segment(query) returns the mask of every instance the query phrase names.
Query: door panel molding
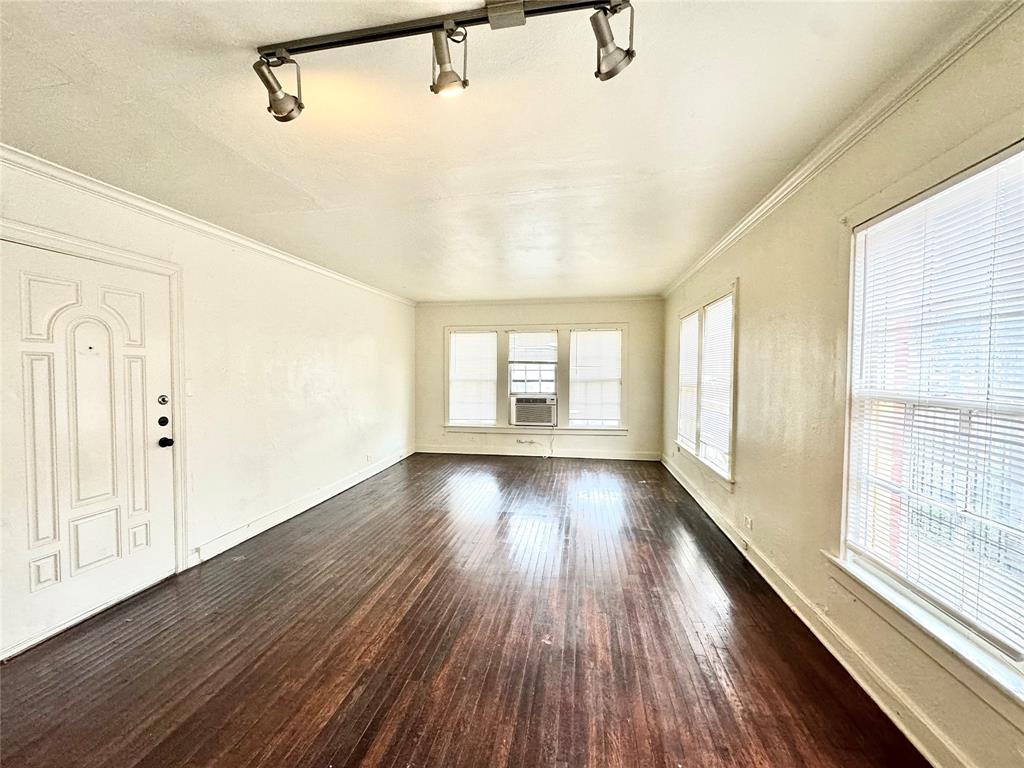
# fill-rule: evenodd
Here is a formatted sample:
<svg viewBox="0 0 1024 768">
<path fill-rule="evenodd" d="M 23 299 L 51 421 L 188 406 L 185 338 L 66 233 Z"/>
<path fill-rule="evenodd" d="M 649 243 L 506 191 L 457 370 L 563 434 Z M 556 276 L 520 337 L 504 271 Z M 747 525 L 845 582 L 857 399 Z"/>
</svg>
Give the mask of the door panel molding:
<svg viewBox="0 0 1024 768">
<path fill-rule="evenodd" d="M 71 560 L 71 577 L 83 571 L 122 557 L 120 515 L 120 506 L 115 506 L 110 508 L 84 515 L 70 520 Z"/>
<path fill-rule="evenodd" d="M 29 549 L 57 542 L 59 538 L 57 491 L 56 418 L 53 399 L 54 386 L 53 355 L 51 351 L 22 353 L 23 386 L 25 401 L 25 432 L 29 544 Z"/>
<path fill-rule="evenodd" d="M 171 416 L 175 429 L 175 442 L 171 448 L 173 460 L 173 501 L 175 529 L 175 571 L 180 572 L 197 563 L 199 558 L 189 558 L 188 539 L 188 509 L 186 493 L 187 418 L 184 393 L 185 366 L 183 345 L 184 333 L 183 275 L 181 265 L 166 260 L 114 247 L 58 231 L 6 219 L 0 219 L 0 239 L 66 255 L 166 276 L 169 286 L 171 373 Z M 18 652 L 45 638 L 41 637 L 14 650 L 9 650 L 8 655 Z M 62 626 L 64 628 L 97 612 L 92 611 Z M 139 326 L 139 340 L 144 340 L 144 330 Z M 81 302 L 80 289 L 76 295 L 76 305 Z M 131 340 L 131 334 L 126 331 L 126 338 Z"/>
<path fill-rule="evenodd" d="M 30 570 L 30 590 L 34 592 L 49 586 L 59 583 L 61 579 L 60 559 L 58 553 L 54 552 L 31 560 L 29 564 Z"/>
<path fill-rule="evenodd" d="M 147 428 L 149 424 L 145 399 L 146 375 L 146 357 L 139 355 L 125 355 L 124 360 L 125 403 L 127 447 L 128 495 L 130 502 L 128 510 L 129 516 L 148 513 L 149 508 L 149 471 L 144 452 L 149 432 Z"/>
<path fill-rule="evenodd" d="M 118 495 L 117 462 L 117 437 L 115 431 L 114 336 L 108 324 L 96 317 L 87 316 L 76 319 L 67 328 L 68 381 L 68 422 L 70 429 L 72 508 Z M 82 404 L 83 390 L 92 390 L 105 393 L 103 397 Z M 102 452 L 82 451 L 82 443 L 105 448 Z M 103 461 L 82 462 L 83 454 Z"/>
<path fill-rule="evenodd" d="M 145 347 L 144 318 L 144 298 L 141 293 L 108 287 L 103 287 L 101 291 L 101 306 L 115 316 L 121 324 L 125 333 L 125 346 Z"/>
<path fill-rule="evenodd" d="M 81 285 L 79 281 L 63 279 L 29 273 L 21 273 L 21 293 L 22 341 L 52 342 L 55 322 L 61 313 L 81 304 Z"/>
</svg>

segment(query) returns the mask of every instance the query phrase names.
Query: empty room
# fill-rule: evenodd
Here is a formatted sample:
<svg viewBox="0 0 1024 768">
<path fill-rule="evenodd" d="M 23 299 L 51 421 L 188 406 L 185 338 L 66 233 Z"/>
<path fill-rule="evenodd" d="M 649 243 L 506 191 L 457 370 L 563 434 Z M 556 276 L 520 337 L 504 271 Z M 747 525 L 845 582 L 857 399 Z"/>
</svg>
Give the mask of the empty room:
<svg viewBox="0 0 1024 768">
<path fill-rule="evenodd" d="M 948 0 L 334 0 L 0 0 L 0 765 L 20 768 L 1024 768 L 1024 2 Z"/>
</svg>

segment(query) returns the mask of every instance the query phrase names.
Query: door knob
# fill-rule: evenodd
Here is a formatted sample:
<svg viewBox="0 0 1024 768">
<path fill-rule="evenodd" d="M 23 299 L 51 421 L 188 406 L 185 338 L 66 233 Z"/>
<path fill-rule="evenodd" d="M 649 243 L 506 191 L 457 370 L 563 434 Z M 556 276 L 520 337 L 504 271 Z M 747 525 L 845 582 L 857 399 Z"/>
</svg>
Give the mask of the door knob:
<svg viewBox="0 0 1024 768">
<path fill-rule="evenodd" d="M 168 447 L 173 446 L 174 442 L 173 438 L 164 437 L 160 437 L 157 444 L 161 447 Z"/>
</svg>

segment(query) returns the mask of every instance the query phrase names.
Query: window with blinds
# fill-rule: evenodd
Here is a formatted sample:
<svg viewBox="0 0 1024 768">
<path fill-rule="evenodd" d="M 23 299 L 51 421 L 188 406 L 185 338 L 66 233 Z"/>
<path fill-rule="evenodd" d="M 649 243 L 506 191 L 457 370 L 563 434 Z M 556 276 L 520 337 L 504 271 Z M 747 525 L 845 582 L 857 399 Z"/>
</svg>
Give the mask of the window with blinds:
<svg viewBox="0 0 1024 768">
<path fill-rule="evenodd" d="M 556 331 L 541 331 L 539 332 L 510 332 L 508 353 L 509 375 L 509 391 L 510 395 L 523 394 L 556 394 L 556 380 L 558 335 Z"/>
<path fill-rule="evenodd" d="M 677 443 L 728 480 L 732 478 L 732 440 L 734 372 L 734 292 L 724 296 L 681 319 L 679 331 L 679 364 L 677 426 Z"/>
<path fill-rule="evenodd" d="M 677 430 L 677 442 L 691 453 L 697 453 L 697 414 L 698 398 L 699 312 L 694 312 L 680 320 L 679 345 L 679 364 Z"/>
<path fill-rule="evenodd" d="M 487 426 L 496 424 L 497 360 L 497 333 L 493 331 L 487 332 L 458 332 L 450 332 L 449 369 L 449 401 L 448 422 L 454 425 Z"/>
<path fill-rule="evenodd" d="M 733 295 L 729 294 L 704 308 L 702 323 L 698 413 L 698 454 L 701 459 L 725 477 L 731 477 L 731 461 L 733 382 Z"/>
<path fill-rule="evenodd" d="M 1024 656 L 1024 158 L 1018 151 L 856 230 L 852 301 L 849 463 L 845 543 L 847 550 L 871 563 L 1018 661 Z"/>
<path fill-rule="evenodd" d="M 570 336 L 570 397 L 569 422 L 571 426 L 610 427 L 621 427 L 621 398 L 622 384 L 621 361 L 622 331 L 618 329 L 600 329 L 596 330 L 572 330 Z"/>
</svg>

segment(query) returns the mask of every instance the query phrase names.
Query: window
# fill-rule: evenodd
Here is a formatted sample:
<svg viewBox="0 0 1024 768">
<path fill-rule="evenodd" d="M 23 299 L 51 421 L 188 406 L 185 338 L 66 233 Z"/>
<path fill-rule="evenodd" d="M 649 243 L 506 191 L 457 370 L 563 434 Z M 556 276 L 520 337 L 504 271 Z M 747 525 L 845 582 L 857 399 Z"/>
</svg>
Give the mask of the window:
<svg viewBox="0 0 1024 768">
<path fill-rule="evenodd" d="M 734 293 L 731 292 L 681 319 L 679 335 L 679 379 L 677 425 L 677 443 L 727 479 L 731 479 L 732 471 L 733 386 L 734 380 Z"/>
<path fill-rule="evenodd" d="M 679 386 L 677 424 L 677 442 L 692 453 L 696 453 L 698 386 L 698 338 L 699 326 L 698 311 L 683 318 L 680 324 L 679 353 Z"/>
<path fill-rule="evenodd" d="M 542 331 L 540 332 L 510 332 L 508 356 L 509 366 L 509 394 L 556 394 L 557 345 L 557 331 Z"/>
<path fill-rule="evenodd" d="M 451 425 L 494 425 L 496 413 L 497 373 L 497 332 L 463 332 L 450 333 L 449 382 L 449 407 L 448 420 Z"/>
<path fill-rule="evenodd" d="M 447 425 L 453 427 L 492 427 L 500 431 L 514 431 L 512 409 L 498 408 L 497 401 L 504 397 L 552 397 L 558 394 L 557 423 L 567 430 L 574 428 L 623 430 L 625 418 L 623 400 L 623 346 L 627 331 L 626 324 L 574 331 L 568 324 L 523 327 L 501 326 L 484 328 L 448 329 L 447 392 Z"/>
<path fill-rule="evenodd" d="M 617 427 L 621 426 L 621 392 L 622 388 L 621 361 L 622 331 L 618 329 L 572 330 L 570 336 L 570 399 L 569 420 L 570 426 Z"/>
<path fill-rule="evenodd" d="M 1024 155 L 1017 153 L 856 230 L 853 287 L 849 461 L 845 544 L 847 551 L 872 564 L 1018 661 L 1024 651 Z"/>
</svg>

